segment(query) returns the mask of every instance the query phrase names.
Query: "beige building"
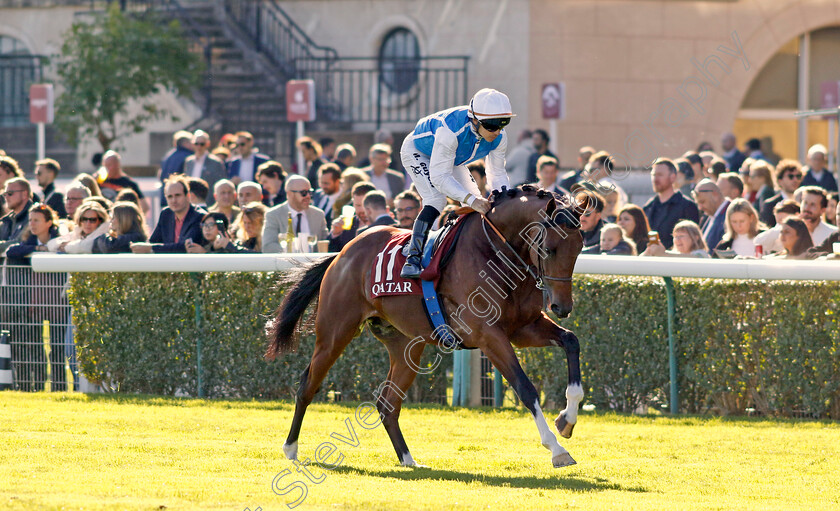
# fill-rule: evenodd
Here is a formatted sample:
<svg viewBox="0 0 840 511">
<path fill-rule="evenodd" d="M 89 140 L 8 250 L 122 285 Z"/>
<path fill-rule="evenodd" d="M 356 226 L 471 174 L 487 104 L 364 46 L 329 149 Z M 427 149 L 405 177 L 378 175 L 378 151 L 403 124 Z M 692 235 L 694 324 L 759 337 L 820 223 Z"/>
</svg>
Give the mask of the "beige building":
<svg viewBox="0 0 840 511">
<path fill-rule="evenodd" d="M 525 127 L 550 129 L 552 123 L 542 118 L 541 92 L 543 83 L 565 84 L 565 118 L 556 122 L 556 147 L 563 166 L 575 166 L 578 147 L 588 144 L 620 155 L 633 166 L 643 165 L 657 155 L 676 156 L 706 140 L 718 149 L 721 133 L 734 130 L 740 142 L 756 136 L 772 143 L 766 149 L 780 156 L 802 158 L 808 145 L 818 142 L 829 144 L 829 123 L 822 119 L 797 121 L 793 112 L 825 106 L 826 95 L 840 76 L 840 2 L 833 0 L 646 1 L 642 0 L 375 0 L 287 0 L 279 3 L 292 19 L 317 45 L 334 48 L 340 57 L 415 56 L 469 56 L 465 83 L 455 85 L 466 98 L 481 87 L 495 87 L 508 93 L 518 117 L 508 130 L 515 136 Z M 53 5 L 73 2 L 16 0 L 25 7 L 0 9 L 0 36 L 18 40 L 32 53 L 51 53 L 61 43 L 55 38 L 72 20 L 73 7 L 38 9 L 33 4 Z M 398 134 L 410 131 L 415 117 L 428 113 L 419 106 L 426 84 L 420 71 L 417 81 L 379 108 L 394 115 L 383 125 Z M 377 125 L 354 121 L 310 126 L 316 133 L 371 133 Z M 148 134 L 131 141 L 130 163 L 153 163 Z M 186 124 L 201 115 L 197 108 L 171 98 L 171 107 L 180 109 Z M 368 84 L 353 103 L 375 103 L 378 93 Z M 217 16 L 225 16 L 224 5 L 233 0 L 215 2 Z M 149 131 L 169 132 L 179 126 L 152 126 Z M 836 95 L 829 103 L 840 103 Z"/>
</svg>

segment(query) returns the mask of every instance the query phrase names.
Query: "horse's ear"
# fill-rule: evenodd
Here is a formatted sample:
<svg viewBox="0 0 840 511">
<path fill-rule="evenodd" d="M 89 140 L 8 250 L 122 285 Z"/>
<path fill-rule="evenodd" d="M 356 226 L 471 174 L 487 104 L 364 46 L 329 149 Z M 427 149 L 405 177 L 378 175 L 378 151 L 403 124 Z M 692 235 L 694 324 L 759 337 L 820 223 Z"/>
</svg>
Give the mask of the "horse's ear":
<svg viewBox="0 0 840 511">
<path fill-rule="evenodd" d="M 546 206 L 545 212 L 546 214 L 546 218 L 553 218 L 553 216 L 557 208 L 556 198 L 552 196 L 550 200 L 548 202 Z"/>
<path fill-rule="evenodd" d="M 578 218 L 583 214 L 595 208 L 595 198 L 581 188 L 572 196 L 572 203 L 574 215 Z"/>
</svg>

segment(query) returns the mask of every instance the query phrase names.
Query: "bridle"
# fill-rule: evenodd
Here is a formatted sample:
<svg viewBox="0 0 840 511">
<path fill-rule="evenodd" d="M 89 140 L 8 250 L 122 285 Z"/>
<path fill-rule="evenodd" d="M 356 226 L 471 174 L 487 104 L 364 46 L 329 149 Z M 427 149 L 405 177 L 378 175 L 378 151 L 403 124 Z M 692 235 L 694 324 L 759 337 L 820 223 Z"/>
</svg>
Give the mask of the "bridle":
<svg viewBox="0 0 840 511">
<path fill-rule="evenodd" d="M 534 270 L 534 266 L 527 264 L 510 244 L 506 238 L 486 215 L 481 215 L 483 231 L 488 242 L 494 250 L 494 252 L 498 252 L 498 248 L 489 235 L 487 228 L 488 224 L 502 241 L 507 248 L 512 252 L 520 264 L 535 280 L 537 289 L 544 292 L 547 290 L 543 280 L 562 282 L 572 282 L 573 276 L 565 277 L 556 277 L 545 275 L 543 272 L 542 258 L 538 254 L 536 272 Z M 544 253 L 546 236 L 541 235 L 541 247 Z"/>
</svg>

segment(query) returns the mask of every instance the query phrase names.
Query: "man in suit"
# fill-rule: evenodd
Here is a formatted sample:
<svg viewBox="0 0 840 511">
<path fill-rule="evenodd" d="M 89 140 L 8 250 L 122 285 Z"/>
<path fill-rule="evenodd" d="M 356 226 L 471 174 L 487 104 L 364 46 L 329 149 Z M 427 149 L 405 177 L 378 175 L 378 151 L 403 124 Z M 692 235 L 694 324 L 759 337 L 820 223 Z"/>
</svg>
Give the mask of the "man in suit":
<svg viewBox="0 0 840 511">
<path fill-rule="evenodd" d="M 385 195 L 382 191 L 374 190 L 369 192 L 364 196 L 363 203 L 365 214 L 372 221 L 369 225 L 358 230 L 358 235 L 369 229 L 378 226 L 397 226 L 396 222 L 388 209 Z"/>
<path fill-rule="evenodd" d="M 170 175 L 184 173 L 184 167 L 186 158 L 194 153 L 192 145 L 193 134 L 184 130 L 180 130 L 174 133 L 172 140 L 173 146 L 163 157 L 159 171 L 159 178 L 161 183 L 165 183 Z M 166 190 L 164 186 L 162 193 Z M 165 198 L 161 196 L 161 201 Z"/>
<path fill-rule="evenodd" d="M 385 193 L 389 206 L 393 206 L 393 199 L 405 189 L 405 180 L 403 175 L 396 171 L 389 168 L 391 164 L 391 147 L 383 143 L 372 145 L 369 153 L 370 165 L 363 169 L 368 175 L 372 184 L 379 190 Z"/>
<path fill-rule="evenodd" d="M 327 227 L 324 213 L 319 209 L 311 205 L 311 191 L 308 178 L 297 175 L 291 175 L 286 181 L 285 187 L 288 199 L 287 201 L 268 210 L 265 216 L 262 237 L 262 252 L 267 253 L 281 252 L 280 237 L 286 237 L 288 229 L 288 221 L 291 215 L 292 221 L 292 228 L 295 235 L 303 234 L 317 237 L 319 241 L 327 238 Z"/>
<path fill-rule="evenodd" d="M 651 172 L 652 189 L 657 195 L 646 203 L 643 209 L 648 218 L 651 230 L 658 232 L 661 242 L 666 249 L 670 249 L 673 243 L 672 232 L 675 225 L 682 220 L 689 220 L 699 223 L 699 211 L 696 204 L 681 193 L 675 192 L 674 185 L 677 175 L 677 168 L 673 161 L 667 158 L 657 158 L 653 164 Z"/>
<path fill-rule="evenodd" d="M 318 180 L 320 188 L 314 193 L 312 201 L 314 205 L 323 211 L 328 225 L 331 225 L 333 218 L 333 207 L 340 194 L 341 172 L 337 164 L 333 163 L 327 163 L 320 167 L 318 173 Z"/>
<path fill-rule="evenodd" d="M 759 216 L 760 220 L 769 227 L 776 226 L 776 221 L 773 212 L 776 205 L 787 199 L 793 199 L 795 191 L 802 185 L 803 179 L 803 172 L 801 164 L 798 161 L 790 159 L 784 159 L 777 164 L 775 171 L 776 181 L 781 192 L 764 201 Z"/>
<path fill-rule="evenodd" d="M 708 178 L 703 178 L 691 193 L 696 202 L 697 206 L 705 215 L 703 222 L 700 227 L 709 250 L 710 255 L 714 253 L 714 249 L 720 242 L 725 232 L 725 223 L 726 211 L 730 203 L 723 194 L 718 186 Z"/>
<path fill-rule="evenodd" d="M 727 164 L 727 168 L 732 172 L 738 172 L 746 157 L 737 147 L 737 141 L 735 135 L 731 133 L 724 133 L 721 138 L 721 146 L 723 154 L 723 158 Z"/>
<path fill-rule="evenodd" d="M 168 178 L 165 185 L 165 195 L 168 206 L 161 211 L 155 230 L 147 243 L 131 243 L 131 249 L 133 253 L 187 253 L 186 246 L 192 243 L 201 244 L 203 240 L 200 224 L 200 220 L 206 212 L 193 206 L 189 200 L 189 190 L 187 178 L 181 174 L 175 174 Z"/>
<path fill-rule="evenodd" d="M 267 206 L 271 207 L 276 206 L 286 201 L 287 197 L 284 186 L 287 174 L 280 163 L 272 160 L 262 164 L 258 168 L 256 178 L 263 190 L 266 197 L 262 202 Z M 239 204 L 243 206 L 246 204 Z"/>
<path fill-rule="evenodd" d="M 258 167 L 262 164 L 270 160 L 268 156 L 254 152 L 253 149 L 253 135 L 245 131 L 241 131 L 236 134 L 237 142 L 237 150 L 239 157 L 228 162 L 228 178 L 237 185 L 242 182 L 251 181 L 255 180 Z"/>
<path fill-rule="evenodd" d="M 227 178 L 227 170 L 224 163 L 217 157 L 209 152 L 210 146 L 210 139 L 208 134 L 201 130 L 196 130 L 193 136 L 193 145 L 196 152 L 192 155 L 187 157 L 184 164 L 184 174 L 190 177 L 203 179 L 207 183 L 209 190 L 213 190 L 216 184 L 219 180 Z M 207 205 L 212 206 L 215 202 L 213 196 L 208 196 Z"/>
<path fill-rule="evenodd" d="M 59 218 L 67 218 L 67 213 L 64 203 L 64 195 L 56 190 L 54 182 L 60 170 L 60 165 L 56 160 L 48 158 L 36 161 L 35 177 L 42 190 L 43 196 L 39 201 L 48 205 L 58 214 Z"/>
</svg>

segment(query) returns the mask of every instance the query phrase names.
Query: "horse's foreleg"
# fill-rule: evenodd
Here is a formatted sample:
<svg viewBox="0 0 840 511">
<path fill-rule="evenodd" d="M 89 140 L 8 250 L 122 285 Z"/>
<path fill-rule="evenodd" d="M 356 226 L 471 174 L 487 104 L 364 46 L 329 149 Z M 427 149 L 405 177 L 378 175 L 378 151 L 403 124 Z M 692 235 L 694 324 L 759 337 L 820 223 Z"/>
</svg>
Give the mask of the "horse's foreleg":
<svg viewBox="0 0 840 511">
<path fill-rule="evenodd" d="M 580 365 L 579 361 L 580 349 L 577 337 L 569 330 L 559 326 L 543 314 L 541 318 L 517 331 L 511 339 L 512 343 L 519 347 L 562 347 L 566 353 L 568 373 L 568 383 L 565 393 L 567 401 L 566 408 L 560 412 L 555 421 L 555 425 L 560 435 L 566 438 L 570 438 L 577 420 L 578 408 L 584 396 L 581 380 Z"/>
<path fill-rule="evenodd" d="M 520 399 L 531 412 L 540 435 L 541 444 L 551 451 L 553 464 L 555 468 L 572 465 L 576 463 L 567 450 L 562 447 L 548 425 L 540 407 L 538 393 L 521 367 L 510 343 L 507 339 L 500 339 L 489 343 L 482 349 L 488 358 L 509 382 Z"/>
</svg>

